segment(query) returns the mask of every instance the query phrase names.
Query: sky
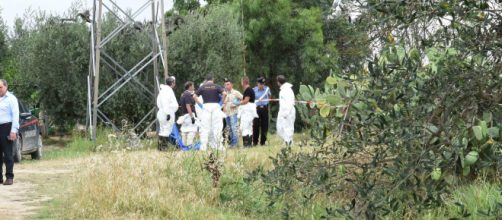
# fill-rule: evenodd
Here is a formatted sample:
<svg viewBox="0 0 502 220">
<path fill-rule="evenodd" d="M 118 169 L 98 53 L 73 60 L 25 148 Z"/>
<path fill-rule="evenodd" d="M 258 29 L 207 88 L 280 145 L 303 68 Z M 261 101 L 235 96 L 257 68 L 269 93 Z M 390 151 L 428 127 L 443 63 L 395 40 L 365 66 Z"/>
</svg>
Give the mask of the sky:
<svg viewBox="0 0 502 220">
<path fill-rule="evenodd" d="M 14 21 L 16 17 L 23 17 L 24 13 L 30 8 L 33 10 L 41 9 L 54 14 L 62 14 L 67 11 L 74 2 L 82 2 L 84 8 L 83 10 L 92 8 L 93 0 L 0 0 L 0 6 L 1 10 L 0 15 L 9 28 L 10 29 L 13 27 Z M 126 9 L 132 9 L 130 10 L 135 11 L 148 1 L 146 0 L 114 0 L 121 8 Z M 144 20 L 151 17 L 151 9 L 146 9 L 143 13 L 139 15 L 137 20 Z M 164 0 L 165 10 L 171 9 L 173 4 L 173 0 Z M 104 0 L 104 3 L 110 5 L 109 0 Z"/>
</svg>

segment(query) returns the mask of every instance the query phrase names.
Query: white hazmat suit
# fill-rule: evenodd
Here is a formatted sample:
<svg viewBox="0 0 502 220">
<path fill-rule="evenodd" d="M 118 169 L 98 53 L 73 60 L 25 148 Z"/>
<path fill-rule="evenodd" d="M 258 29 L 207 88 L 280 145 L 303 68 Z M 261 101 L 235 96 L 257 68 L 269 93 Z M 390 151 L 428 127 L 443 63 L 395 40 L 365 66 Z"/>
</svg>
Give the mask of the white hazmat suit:
<svg viewBox="0 0 502 220">
<path fill-rule="evenodd" d="M 292 84 L 288 83 L 284 83 L 280 88 L 279 99 L 279 110 L 277 120 L 277 133 L 284 141 L 288 145 L 292 143 L 294 131 L 294 124 L 296 116 L 295 103 L 295 96 L 292 89 Z"/>
<path fill-rule="evenodd" d="M 175 113 L 178 109 L 178 103 L 176 97 L 172 88 L 167 85 L 161 84 L 159 93 L 157 97 L 157 108 L 158 106 L 157 118 L 159 122 L 159 136 L 163 137 L 167 137 L 171 134 L 172 130 L 175 120 Z M 168 115 L 170 115 L 170 120 L 166 120 Z"/>
<path fill-rule="evenodd" d="M 202 96 L 199 96 L 198 99 L 200 103 L 199 105 L 199 103 L 195 103 L 195 111 L 196 115 L 200 116 L 202 113 L 203 109 L 200 107 L 203 106 L 204 101 Z"/>
<path fill-rule="evenodd" d="M 223 139 L 222 135 L 223 125 L 223 120 L 226 116 L 221 109 L 221 106 L 217 103 L 204 103 L 199 115 L 199 118 L 201 122 L 200 131 L 200 135 L 201 145 L 200 150 L 206 151 L 208 144 L 211 148 L 219 150 L 224 150 L 223 145 Z"/>
<path fill-rule="evenodd" d="M 215 84 L 211 81 L 207 81 L 207 82 L 200 86 L 196 93 L 197 98 L 196 101 L 196 109 L 197 115 L 200 120 L 200 139 L 201 143 L 200 150 L 204 151 L 207 150 L 208 146 L 214 149 L 220 150 L 224 150 L 222 133 L 223 127 L 223 120 L 226 116 L 223 112 L 219 103 L 221 96 L 224 92 L 223 88 Z"/>
<path fill-rule="evenodd" d="M 240 118 L 240 126 L 241 134 L 243 137 L 248 136 L 252 136 L 253 134 L 253 122 L 254 118 L 258 118 L 256 103 L 248 103 L 240 106 L 238 110 L 238 118 Z"/>
<path fill-rule="evenodd" d="M 191 145 L 194 143 L 194 139 L 198 130 L 199 124 L 200 124 L 199 120 L 195 117 L 195 123 L 192 123 L 192 119 L 189 114 L 185 114 L 185 115 L 179 117 L 177 121 L 177 123 L 181 126 L 180 130 L 182 135 L 182 141 L 183 139 L 185 145 Z"/>
</svg>

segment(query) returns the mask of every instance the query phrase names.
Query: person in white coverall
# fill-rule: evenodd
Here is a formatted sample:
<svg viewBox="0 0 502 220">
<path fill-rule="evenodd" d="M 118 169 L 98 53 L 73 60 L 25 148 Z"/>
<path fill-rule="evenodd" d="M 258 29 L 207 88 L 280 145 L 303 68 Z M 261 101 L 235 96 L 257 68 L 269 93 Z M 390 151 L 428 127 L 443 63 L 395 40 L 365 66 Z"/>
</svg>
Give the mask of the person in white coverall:
<svg viewBox="0 0 502 220">
<path fill-rule="evenodd" d="M 196 117 L 195 110 L 195 102 L 193 98 L 194 91 L 194 87 L 193 82 L 185 82 L 185 91 L 182 95 L 180 99 L 180 103 L 182 116 L 178 117 L 177 123 L 182 126 L 180 129 L 182 137 L 183 143 L 186 145 L 192 145 L 198 130 L 198 121 Z"/>
<path fill-rule="evenodd" d="M 159 123 L 159 144 L 158 149 L 162 151 L 167 150 L 168 138 L 172 131 L 175 119 L 175 113 L 178 109 L 178 103 L 175 95 L 173 89 L 175 86 L 175 78 L 172 76 L 166 79 L 166 84 L 161 84 L 159 93 L 157 97 L 157 104 L 158 110 L 157 115 L 157 119 Z"/>
<path fill-rule="evenodd" d="M 278 75 L 277 80 L 278 86 L 280 87 L 279 100 L 279 110 L 277 118 L 277 132 L 287 146 L 291 146 L 293 140 L 294 128 L 294 124 L 296 115 L 295 104 L 295 97 L 294 93 L 292 89 L 292 84 L 288 83 L 284 75 Z"/>
<path fill-rule="evenodd" d="M 241 134 L 243 138 L 243 143 L 244 147 L 252 147 L 253 124 L 254 118 L 257 118 L 258 116 L 255 103 L 255 94 L 253 90 L 250 86 L 248 77 L 242 77 L 241 84 L 244 90 L 243 94 L 243 98 L 240 105 L 238 115 L 240 119 L 240 124 Z"/>
<path fill-rule="evenodd" d="M 221 86 L 215 84 L 212 76 L 208 76 L 205 83 L 197 90 L 193 97 L 196 103 L 201 109 L 197 110 L 198 116 L 201 122 L 200 125 L 200 139 L 201 143 L 200 150 L 206 151 L 208 146 L 211 143 L 211 148 L 219 150 L 223 150 L 222 136 L 223 124 L 223 120 L 226 116 L 223 112 L 220 105 L 220 95 L 223 95 L 223 100 L 227 94 Z M 201 96 L 203 100 L 203 104 L 200 98 Z"/>
</svg>

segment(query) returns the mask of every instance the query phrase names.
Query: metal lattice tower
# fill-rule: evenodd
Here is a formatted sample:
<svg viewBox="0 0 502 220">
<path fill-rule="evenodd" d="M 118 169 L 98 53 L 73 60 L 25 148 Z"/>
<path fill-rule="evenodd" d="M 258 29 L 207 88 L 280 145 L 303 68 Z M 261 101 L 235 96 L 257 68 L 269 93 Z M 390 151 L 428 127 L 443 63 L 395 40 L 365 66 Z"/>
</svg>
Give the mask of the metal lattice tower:
<svg viewBox="0 0 502 220">
<path fill-rule="evenodd" d="M 117 93 L 122 88 L 127 84 L 131 84 L 138 89 L 145 92 L 145 98 L 155 99 L 158 92 L 159 84 L 159 60 L 163 67 L 164 79 L 168 77 L 167 54 L 166 49 L 167 41 L 167 37 L 165 29 L 164 8 L 164 0 L 143 0 L 144 4 L 138 9 L 131 14 L 129 14 L 117 4 L 116 0 L 94 0 L 91 27 L 91 42 L 90 59 L 88 81 L 88 107 L 87 111 L 89 127 L 89 131 L 93 140 L 96 140 L 96 131 L 98 119 L 106 124 L 111 126 L 115 129 L 119 129 L 105 113 L 100 108 L 103 104 Z M 150 32 L 152 43 L 152 49 L 150 53 L 146 54 L 142 60 L 136 63 L 131 69 L 127 69 L 110 55 L 105 51 L 106 46 L 111 40 L 115 38 L 127 27 L 136 23 L 135 18 L 142 13 L 150 7 L 152 16 Z M 106 67 L 111 69 L 116 74 L 120 76 L 116 81 L 100 94 L 99 89 L 101 67 Z M 120 24 L 104 37 L 102 35 L 102 19 L 104 12 L 104 8 L 116 17 Z M 136 77 L 146 68 L 153 64 L 153 74 L 155 91 L 153 91 L 139 81 Z M 141 124 L 148 123 L 146 128 L 140 133 L 140 137 L 144 135 L 148 129 L 152 127 L 156 122 L 155 115 L 156 106 L 152 106 L 151 110 L 138 122 L 134 125 L 134 129 L 138 128 Z M 160 26 L 161 34 L 157 31 Z M 119 42 L 125 44 L 127 44 L 131 42 Z"/>
</svg>

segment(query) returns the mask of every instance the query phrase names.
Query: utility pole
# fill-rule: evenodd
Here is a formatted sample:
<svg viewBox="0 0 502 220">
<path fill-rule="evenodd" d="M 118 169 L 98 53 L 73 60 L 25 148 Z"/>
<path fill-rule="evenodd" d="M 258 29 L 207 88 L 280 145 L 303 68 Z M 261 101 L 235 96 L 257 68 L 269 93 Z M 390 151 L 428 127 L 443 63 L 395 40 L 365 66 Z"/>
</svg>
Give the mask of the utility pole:
<svg viewBox="0 0 502 220">
<path fill-rule="evenodd" d="M 160 17 L 161 21 L 161 33 L 163 49 L 162 54 L 163 52 L 163 59 L 164 75 L 164 79 L 167 79 L 169 76 L 168 68 L 167 49 L 168 41 L 165 22 L 165 17 L 164 12 L 165 14 L 164 4 L 164 0 L 160 1 L 161 15 Z"/>
<path fill-rule="evenodd" d="M 102 12 L 103 0 L 98 0 L 98 9 L 96 27 L 96 41 L 94 47 L 95 55 L 94 76 L 94 80 L 93 87 L 94 85 L 93 96 L 93 103 L 91 132 L 92 140 L 96 141 L 97 131 L 97 111 L 98 107 L 99 87 L 100 62 L 101 54 L 101 32 Z"/>
<path fill-rule="evenodd" d="M 156 27 L 157 21 L 156 17 L 155 4 L 154 0 L 150 0 L 152 1 L 152 7 L 151 5 L 152 13 L 152 23 L 151 21 L 152 27 L 152 48 L 153 54 L 158 54 L 159 52 L 158 46 L 156 43 L 157 39 L 156 33 L 157 33 L 155 29 Z M 158 62 L 158 58 L 156 58 L 153 60 L 154 80 L 157 80 L 159 75 Z M 155 87 L 155 95 L 157 96 L 159 90 L 157 84 Z"/>
<path fill-rule="evenodd" d="M 245 35 L 244 23 L 243 6 L 243 0 L 240 1 L 241 17 L 241 26 L 242 44 L 242 53 L 243 71 L 244 71 L 243 75 L 246 76 L 247 76 L 246 57 L 246 52 Z"/>
</svg>

